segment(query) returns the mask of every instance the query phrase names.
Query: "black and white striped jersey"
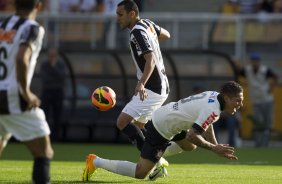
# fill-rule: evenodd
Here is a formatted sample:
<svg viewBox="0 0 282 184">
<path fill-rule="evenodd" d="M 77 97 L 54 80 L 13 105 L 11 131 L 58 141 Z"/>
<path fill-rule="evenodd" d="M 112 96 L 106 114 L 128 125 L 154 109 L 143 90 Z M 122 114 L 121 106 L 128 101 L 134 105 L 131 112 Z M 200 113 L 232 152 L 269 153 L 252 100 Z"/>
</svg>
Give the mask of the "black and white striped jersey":
<svg viewBox="0 0 282 184">
<path fill-rule="evenodd" d="M 31 55 L 28 71 L 28 85 L 30 85 L 33 75 L 38 56 L 41 49 L 44 35 L 45 32 L 43 27 L 41 26 L 35 21 L 27 19 L 21 18 L 18 16 L 14 15 L 7 18 L 0 22 L 0 114 L 9 114 L 20 113 L 25 110 L 27 105 L 21 96 L 19 87 L 16 75 L 16 58 L 19 48 L 20 44 L 25 44 L 29 45 L 32 50 L 32 57 Z"/>
<path fill-rule="evenodd" d="M 161 28 L 153 22 L 147 19 L 141 19 L 132 29 L 130 33 L 130 46 L 132 57 L 135 63 L 137 70 L 137 77 L 139 81 L 142 76 L 144 71 L 146 61 L 144 57 L 144 53 L 153 52 L 155 59 L 155 67 L 150 77 L 144 87 L 156 93 L 161 94 L 168 94 L 169 90 L 169 86 L 167 77 L 165 71 L 162 54 L 160 48 L 158 38 L 160 34 Z"/>
</svg>

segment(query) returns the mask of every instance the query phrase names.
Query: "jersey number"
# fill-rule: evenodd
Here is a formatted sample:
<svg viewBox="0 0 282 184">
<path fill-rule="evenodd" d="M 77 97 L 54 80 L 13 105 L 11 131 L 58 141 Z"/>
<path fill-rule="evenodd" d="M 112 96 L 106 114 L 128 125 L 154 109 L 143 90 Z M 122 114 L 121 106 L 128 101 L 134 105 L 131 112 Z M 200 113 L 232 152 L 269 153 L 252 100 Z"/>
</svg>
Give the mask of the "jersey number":
<svg viewBox="0 0 282 184">
<path fill-rule="evenodd" d="M 199 94 L 190 96 L 186 98 L 182 99 L 181 98 L 181 103 L 183 103 L 190 102 L 190 101 L 204 98 L 207 94 L 205 93 L 201 93 Z"/>
<path fill-rule="evenodd" d="M 6 59 L 7 59 L 7 52 L 5 48 L 4 47 L 0 47 L 0 81 L 5 79 L 7 75 L 7 68 L 4 62 L 2 61 Z"/>
</svg>

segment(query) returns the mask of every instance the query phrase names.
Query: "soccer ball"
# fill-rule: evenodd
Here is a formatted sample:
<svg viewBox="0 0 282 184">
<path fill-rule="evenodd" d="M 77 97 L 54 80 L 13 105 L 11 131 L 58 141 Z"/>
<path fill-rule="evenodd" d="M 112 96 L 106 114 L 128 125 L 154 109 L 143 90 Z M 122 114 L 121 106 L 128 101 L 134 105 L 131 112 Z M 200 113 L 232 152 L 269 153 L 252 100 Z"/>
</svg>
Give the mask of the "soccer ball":
<svg viewBox="0 0 282 184">
<path fill-rule="evenodd" d="M 116 103 L 116 95 L 114 91 L 114 90 L 109 87 L 105 86 L 101 86 L 94 90 L 93 94 L 92 95 L 92 102 L 93 104 L 97 109 L 102 111 L 106 111 L 114 107 Z"/>
</svg>

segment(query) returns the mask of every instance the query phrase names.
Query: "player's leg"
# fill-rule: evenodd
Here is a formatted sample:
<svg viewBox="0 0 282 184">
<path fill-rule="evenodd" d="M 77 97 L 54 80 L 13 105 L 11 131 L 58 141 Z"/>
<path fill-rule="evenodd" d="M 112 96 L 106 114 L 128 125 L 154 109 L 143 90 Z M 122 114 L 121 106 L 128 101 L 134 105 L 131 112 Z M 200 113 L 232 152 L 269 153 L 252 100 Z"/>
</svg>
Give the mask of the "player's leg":
<svg viewBox="0 0 282 184">
<path fill-rule="evenodd" d="M 35 140 L 27 141 L 23 142 L 28 148 L 32 154 L 34 159 L 33 171 L 33 175 L 32 175 L 34 183 L 48 183 L 50 180 L 50 160 L 52 159 L 53 155 L 53 149 L 52 149 L 49 136 L 44 136 L 44 137 L 33 139 Z"/>
<path fill-rule="evenodd" d="M 178 134 L 175 136 L 174 137 L 170 143 L 170 144 L 165 151 L 163 155 L 165 157 L 170 156 L 181 153 L 181 152 L 186 151 L 191 151 L 197 148 L 197 146 L 188 141 L 186 138 L 187 131 L 182 131 L 182 132 Z"/>
<path fill-rule="evenodd" d="M 91 154 L 87 156 L 86 166 L 83 175 L 83 181 L 88 181 L 97 168 L 102 168 L 115 173 L 136 178 L 143 179 L 145 178 L 159 160 L 166 148 L 168 144 L 168 140 L 164 139 L 157 131 L 151 123 L 149 124 L 147 135 L 141 153 L 141 157 L 138 163 L 136 164 L 127 161 L 113 160 L 104 159 L 100 158 L 95 155 Z"/>
<path fill-rule="evenodd" d="M 38 108 L 19 114 L 15 114 L 5 117 L 6 126 L 5 126 L 8 131 L 11 132 L 16 139 L 24 143 L 33 155 L 34 161 L 32 177 L 33 183 L 37 184 L 41 184 L 50 183 L 50 161 L 53 156 L 53 150 L 51 146 L 49 135 L 50 134 L 50 130 L 45 118 L 44 111 Z"/>
<path fill-rule="evenodd" d="M 0 158 L 1 156 L 3 151 L 12 135 L 9 133 L 4 133 L 2 134 L 0 130 Z"/>
<path fill-rule="evenodd" d="M 83 174 L 83 181 L 89 181 L 91 176 L 97 170 L 95 169 L 101 168 L 111 172 L 117 174 L 134 178 L 140 179 L 144 179 L 152 168 L 153 168 L 155 164 L 151 161 L 146 159 L 140 158 L 138 163 L 137 164 L 132 162 L 121 160 L 114 160 L 104 159 L 93 154 L 91 154 L 87 156 L 86 167 Z"/>
<path fill-rule="evenodd" d="M 117 122 L 117 126 L 124 134 L 128 136 L 129 140 L 134 144 L 136 144 L 137 148 L 141 151 L 142 147 L 144 143 L 144 139 L 145 139 L 143 134 L 141 130 L 136 125 L 132 123 L 133 119 L 133 117 L 128 114 L 121 112 L 121 113 L 118 118 Z"/>
<path fill-rule="evenodd" d="M 124 108 L 118 119 L 117 123 L 117 127 L 124 133 L 128 136 L 131 141 L 131 142 L 136 143 L 137 147 L 141 151 L 143 143 L 144 143 L 144 135 L 140 128 L 141 128 L 151 119 L 152 113 L 155 110 L 161 106 L 167 98 L 167 95 L 162 96 L 151 91 L 146 89 L 147 94 L 148 92 L 148 97 L 145 101 L 141 101 L 139 97 L 140 96 L 133 96 L 131 100 Z"/>
</svg>

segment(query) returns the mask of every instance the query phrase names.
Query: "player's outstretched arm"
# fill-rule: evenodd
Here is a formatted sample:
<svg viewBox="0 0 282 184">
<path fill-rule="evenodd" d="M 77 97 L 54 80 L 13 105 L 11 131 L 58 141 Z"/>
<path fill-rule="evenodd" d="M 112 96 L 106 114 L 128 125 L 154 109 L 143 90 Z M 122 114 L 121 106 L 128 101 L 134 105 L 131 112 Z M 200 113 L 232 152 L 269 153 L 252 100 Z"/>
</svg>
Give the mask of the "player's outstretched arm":
<svg viewBox="0 0 282 184">
<path fill-rule="evenodd" d="M 231 160 L 238 160 L 238 159 L 234 154 L 234 147 L 230 147 L 229 145 L 223 144 L 214 144 L 205 140 L 201 134 L 203 133 L 192 127 L 188 132 L 186 138 L 192 143 L 198 146 L 212 151 L 216 153 L 220 156 L 226 157 L 227 158 Z"/>
<path fill-rule="evenodd" d="M 234 151 L 234 147 L 232 147 L 227 144 L 218 144 L 214 147 L 213 147 L 212 151 L 216 153 L 220 156 L 225 157 L 228 159 L 233 160 L 238 160 L 238 158 L 234 155 L 235 149 Z"/>
<path fill-rule="evenodd" d="M 201 134 L 203 133 L 201 132 L 196 129 L 192 127 L 188 132 L 186 136 L 187 140 L 194 144 L 198 146 L 199 147 L 206 148 L 204 149 L 212 150 L 212 148 L 216 145 L 212 143 L 204 139 L 204 138 Z"/>
<path fill-rule="evenodd" d="M 166 29 L 162 28 L 161 29 L 160 34 L 158 38 L 160 42 L 161 41 L 164 41 L 169 39 L 170 38 L 170 34 Z"/>
<path fill-rule="evenodd" d="M 208 129 L 204 132 L 203 131 L 203 136 L 207 141 L 212 143 L 216 145 L 217 144 L 219 143 L 217 142 L 216 137 L 214 131 L 213 125 L 211 124 Z"/>
</svg>

